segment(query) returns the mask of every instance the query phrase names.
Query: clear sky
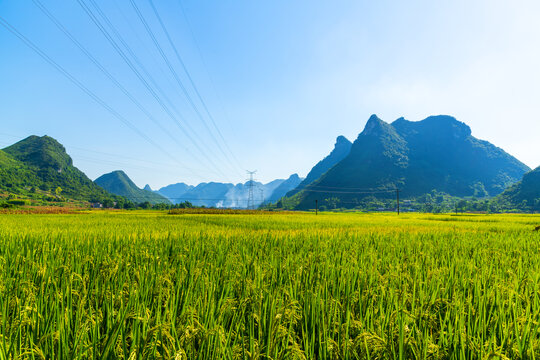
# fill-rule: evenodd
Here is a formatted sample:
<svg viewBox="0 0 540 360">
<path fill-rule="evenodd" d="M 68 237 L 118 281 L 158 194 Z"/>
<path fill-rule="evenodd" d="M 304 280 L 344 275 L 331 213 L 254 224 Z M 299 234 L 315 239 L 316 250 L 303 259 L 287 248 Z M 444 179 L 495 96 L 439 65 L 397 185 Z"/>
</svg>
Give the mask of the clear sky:
<svg viewBox="0 0 540 360">
<path fill-rule="evenodd" d="M 434 114 L 449 114 L 468 124 L 476 137 L 493 142 L 531 167 L 540 166 L 540 21 L 540 1 L 461 0 L 443 1 L 354 1 L 152 0 L 174 46 L 170 44 L 148 0 L 4 0 L 0 2 L 0 16 L 89 91 L 88 95 L 10 32 L 0 25 L 0 148 L 29 135 L 50 135 L 65 145 L 77 166 L 93 179 L 106 172 L 122 168 L 140 186 L 149 183 L 154 189 L 177 181 L 195 184 L 204 181 L 245 181 L 245 170 L 258 170 L 257 179 L 264 181 L 287 177 L 294 172 L 304 177 L 312 166 L 332 149 L 336 136 L 343 135 L 353 141 L 362 130 L 369 116 L 374 113 L 389 123 L 400 116 L 417 121 Z M 110 78 L 39 9 L 40 3 L 114 80 Z M 176 54 L 175 48 L 204 102 L 203 106 Z M 135 9 L 139 11 L 163 53 L 157 48 Z M 106 29 L 102 33 L 90 15 Z M 106 35 L 112 38 L 119 50 L 112 46 Z M 114 31 L 99 13 L 108 19 Z M 90 96 L 98 96 L 101 105 Z"/>
</svg>

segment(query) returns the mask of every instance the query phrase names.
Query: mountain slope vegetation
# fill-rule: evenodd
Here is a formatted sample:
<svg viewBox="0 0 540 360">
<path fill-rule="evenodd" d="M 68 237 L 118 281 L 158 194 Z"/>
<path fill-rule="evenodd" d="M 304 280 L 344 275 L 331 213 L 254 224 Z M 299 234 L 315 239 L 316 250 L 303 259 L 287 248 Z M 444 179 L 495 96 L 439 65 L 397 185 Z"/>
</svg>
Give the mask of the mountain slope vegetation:
<svg viewBox="0 0 540 360">
<path fill-rule="evenodd" d="M 141 203 L 148 202 L 152 204 L 163 203 L 171 204 L 169 200 L 160 194 L 137 187 L 135 183 L 130 179 L 126 173 L 120 170 L 118 170 L 101 176 L 94 181 L 95 183 L 110 193 L 122 196 L 135 203 Z"/>
<path fill-rule="evenodd" d="M 343 136 L 338 136 L 335 144 L 333 149 L 329 155 L 315 165 L 311 170 L 306 177 L 297 187 L 290 191 L 285 195 L 292 196 L 300 191 L 310 184 L 317 180 L 325 173 L 334 166 L 346 157 L 350 152 L 352 145 L 350 141 Z"/>
<path fill-rule="evenodd" d="M 534 170 L 526 173 L 521 181 L 511 186 L 501 194 L 494 199 L 494 201 L 498 207 L 507 210 L 518 209 L 524 211 L 540 211 L 540 166 Z"/>
<path fill-rule="evenodd" d="M 39 194 L 53 194 L 72 199 L 93 202 L 111 201 L 116 198 L 103 189 L 95 184 L 81 171 L 74 166 L 71 158 L 66 152 L 65 148 L 56 140 L 48 136 L 30 136 L 0 151 L 0 190 L 9 194 L 20 195 L 31 195 L 37 198 Z"/>
<path fill-rule="evenodd" d="M 410 198 L 429 193 L 435 190 L 455 196 L 474 196 L 479 198 L 498 195 L 508 186 L 520 180 L 524 173 L 530 170 L 527 166 L 502 150 L 486 141 L 479 140 L 471 135 L 471 129 L 465 124 L 450 116 L 432 116 L 416 123 L 401 118 L 390 124 L 372 115 L 363 130 L 353 144 L 349 154 L 312 184 L 291 198 L 298 208 L 312 208 L 315 200 L 325 201 L 330 198 L 334 206 L 347 207 L 355 207 L 361 199 L 368 197 L 390 198 L 395 196 L 395 189 L 401 189 L 403 198 Z"/>
</svg>

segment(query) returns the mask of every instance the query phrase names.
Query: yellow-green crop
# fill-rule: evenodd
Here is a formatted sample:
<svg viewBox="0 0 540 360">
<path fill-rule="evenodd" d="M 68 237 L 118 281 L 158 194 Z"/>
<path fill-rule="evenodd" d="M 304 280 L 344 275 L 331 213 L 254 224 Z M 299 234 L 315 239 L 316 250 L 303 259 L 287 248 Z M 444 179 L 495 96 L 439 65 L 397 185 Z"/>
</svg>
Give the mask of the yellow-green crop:
<svg viewBox="0 0 540 360">
<path fill-rule="evenodd" d="M 0 359 L 296 359 L 478 359 L 483 358 L 540 359 L 540 234 L 532 230 L 540 223 L 539 216 L 470 215 L 320 214 L 193 214 L 171 215 L 155 212 L 102 212 L 78 214 L 0 215 Z"/>
</svg>

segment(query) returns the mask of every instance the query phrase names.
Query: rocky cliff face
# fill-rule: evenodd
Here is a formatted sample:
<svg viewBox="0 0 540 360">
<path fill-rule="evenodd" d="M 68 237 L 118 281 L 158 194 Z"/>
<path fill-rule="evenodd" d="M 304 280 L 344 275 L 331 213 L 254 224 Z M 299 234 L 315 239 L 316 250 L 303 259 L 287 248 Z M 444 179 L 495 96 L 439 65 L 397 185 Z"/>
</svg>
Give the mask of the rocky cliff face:
<svg viewBox="0 0 540 360">
<path fill-rule="evenodd" d="M 486 195 L 494 196 L 502 192 L 506 187 L 519 180 L 530 168 L 496 146 L 473 137 L 468 126 L 452 117 L 443 115 L 431 116 L 421 121 L 413 122 L 401 118 L 390 124 L 373 114 L 353 144 L 348 155 L 315 181 L 298 196 L 301 208 L 309 208 L 315 199 L 338 197 L 343 204 L 347 203 L 354 204 L 354 200 L 368 196 L 394 196 L 389 190 L 400 188 L 404 197 L 415 197 L 435 190 L 458 196 L 474 196 L 479 187 L 485 190 Z"/>
<path fill-rule="evenodd" d="M 300 191 L 310 184 L 314 182 L 330 169 L 342 160 L 349 154 L 352 144 L 350 141 L 343 136 L 338 136 L 335 143 L 333 150 L 322 160 L 314 166 L 303 181 L 296 187 L 285 195 L 292 196 Z"/>
</svg>

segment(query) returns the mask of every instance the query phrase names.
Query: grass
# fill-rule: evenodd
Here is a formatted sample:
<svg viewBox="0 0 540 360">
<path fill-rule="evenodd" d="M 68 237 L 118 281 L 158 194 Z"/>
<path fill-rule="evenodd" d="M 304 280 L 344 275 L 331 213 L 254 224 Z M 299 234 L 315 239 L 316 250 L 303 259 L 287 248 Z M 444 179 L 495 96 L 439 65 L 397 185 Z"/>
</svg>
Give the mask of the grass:
<svg viewBox="0 0 540 360">
<path fill-rule="evenodd" d="M 77 214 L 0 214 L 0 359 L 32 358 L 39 359 L 274 359 L 529 359 L 540 358 L 540 233 L 532 231 L 540 222 L 539 215 L 473 215 L 361 214 L 305 213 L 189 214 L 175 217 L 164 212 L 123 212 L 91 211 Z"/>
<path fill-rule="evenodd" d="M 278 212 L 259 210 L 232 209 L 223 208 L 178 208 L 169 210 L 168 214 L 174 215 L 193 214 L 221 214 L 226 215 L 237 214 L 244 215 L 265 214 L 269 214 L 278 213 Z M 292 214 L 292 212 L 278 211 L 282 214 L 288 213 Z"/>
</svg>

